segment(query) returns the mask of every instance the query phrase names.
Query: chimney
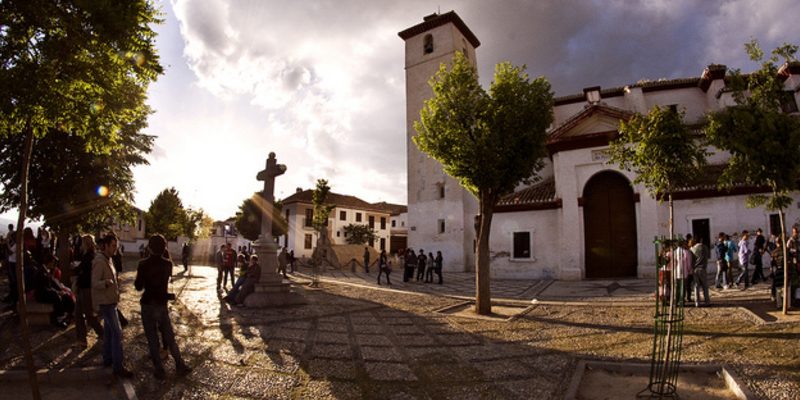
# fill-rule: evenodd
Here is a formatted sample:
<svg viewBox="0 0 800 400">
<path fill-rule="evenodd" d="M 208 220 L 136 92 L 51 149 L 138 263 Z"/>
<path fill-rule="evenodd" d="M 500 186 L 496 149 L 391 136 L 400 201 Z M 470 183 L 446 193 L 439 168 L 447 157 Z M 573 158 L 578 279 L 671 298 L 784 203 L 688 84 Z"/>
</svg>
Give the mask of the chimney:
<svg viewBox="0 0 800 400">
<path fill-rule="evenodd" d="M 711 84 L 711 82 L 720 79 L 724 79 L 727 69 L 727 65 L 717 64 L 709 64 L 704 70 L 701 76 L 700 85 L 701 89 L 706 93 Z"/>
<path fill-rule="evenodd" d="M 439 15 L 438 13 L 434 13 L 423 17 L 423 21 L 426 22 L 434 19 L 438 17 Z"/>
<path fill-rule="evenodd" d="M 601 93 L 600 95 L 601 87 L 599 86 L 584 88 L 583 91 L 586 99 L 589 104 L 592 105 L 599 103 L 601 99 Z"/>
<path fill-rule="evenodd" d="M 296 193 L 299 193 L 303 191 L 303 189 L 299 187 L 296 188 Z"/>
</svg>

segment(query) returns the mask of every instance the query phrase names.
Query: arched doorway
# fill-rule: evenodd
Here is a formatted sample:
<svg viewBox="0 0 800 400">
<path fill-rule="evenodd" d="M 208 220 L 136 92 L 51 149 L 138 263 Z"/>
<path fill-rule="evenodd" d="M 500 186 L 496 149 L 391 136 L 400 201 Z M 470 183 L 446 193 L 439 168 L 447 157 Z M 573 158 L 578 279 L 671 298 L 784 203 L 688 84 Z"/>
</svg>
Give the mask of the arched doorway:
<svg viewBox="0 0 800 400">
<path fill-rule="evenodd" d="M 585 278 L 604 278 L 637 277 L 637 240 L 633 190 L 628 180 L 618 172 L 604 171 L 595 175 L 586 183 L 583 193 L 584 234 L 585 252 Z"/>
</svg>

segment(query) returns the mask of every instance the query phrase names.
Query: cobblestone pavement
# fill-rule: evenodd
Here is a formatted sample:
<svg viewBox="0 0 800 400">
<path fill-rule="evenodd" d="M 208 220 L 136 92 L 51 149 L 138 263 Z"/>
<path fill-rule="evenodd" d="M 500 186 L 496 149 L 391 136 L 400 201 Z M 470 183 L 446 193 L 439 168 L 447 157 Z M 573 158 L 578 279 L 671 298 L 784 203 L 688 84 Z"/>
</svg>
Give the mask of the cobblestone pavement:
<svg viewBox="0 0 800 400">
<path fill-rule="evenodd" d="M 132 325 L 124 330 L 127 364 L 137 372 L 132 382 L 140 399 L 483 399 L 562 399 L 579 359 L 647 361 L 651 350 L 652 312 L 644 292 L 636 295 L 643 301 L 622 306 L 605 301 L 591 305 L 563 302 L 528 304 L 521 302 L 555 289 L 553 284 L 496 281 L 508 288 L 509 298 L 521 301 L 495 307 L 496 318 L 465 317 L 463 300 L 451 296 L 468 295 L 467 275 L 460 284 L 457 276 L 446 276 L 444 286 L 396 283 L 391 290 L 376 290 L 371 278 L 325 276 L 319 289 L 305 289 L 306 305 L 275 309 L 232 308 L 220 302 L 214 289 L 216 270 L 194 265 L 189 276 L 178 274 L 172 286 L 179 298 L 172 307 L 180 348 L 195 371 L 186 378 L 175 378 L 173 364 L 167 364 L 168 378 L 163 383 L 153 379 L 138 311 L 137 294 L 130 289 L 131 272 L 122 277 L 128 288 L 121 304 Z M 800 325 L 796 323 L 759 324 L 739 307 L 687 308 L 682 359 L 689 363 L 719 363 L 734 370 L 759 397 L 769 399 L 795 399 L 800 397 Z M 75 333 L 70 329 L 45 341 L 37 350 L 37 361 L 52 368 L 100 365 L 96 345 L 81 353 L 64 353 Z M 22 365 L 18 343 L 3 341 L 0 364 L 4 369 Z M 3 340 L 10 336 L 10 324 L 3 324 Z M 742 295 L 737 291 L 719 292 L 720 296 Z M 413 292 L 436 290 L 447 296 Z"/>
</svg>

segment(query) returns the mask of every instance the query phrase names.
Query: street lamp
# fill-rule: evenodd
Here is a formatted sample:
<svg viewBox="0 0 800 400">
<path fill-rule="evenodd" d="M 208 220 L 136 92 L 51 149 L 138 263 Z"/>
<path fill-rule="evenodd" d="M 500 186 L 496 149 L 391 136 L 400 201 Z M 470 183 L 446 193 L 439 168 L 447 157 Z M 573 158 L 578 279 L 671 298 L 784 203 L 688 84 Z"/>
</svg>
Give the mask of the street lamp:
<svg viewBox="0 0 800 400">
<path fill-rule="evenodd" d="M 230 229 L 230 225 L 226 224 L 225 226 L 224 224 L 224 236 L 226 244 L 228 244 L 228 242 L 227 235 Z"/>
</svg>

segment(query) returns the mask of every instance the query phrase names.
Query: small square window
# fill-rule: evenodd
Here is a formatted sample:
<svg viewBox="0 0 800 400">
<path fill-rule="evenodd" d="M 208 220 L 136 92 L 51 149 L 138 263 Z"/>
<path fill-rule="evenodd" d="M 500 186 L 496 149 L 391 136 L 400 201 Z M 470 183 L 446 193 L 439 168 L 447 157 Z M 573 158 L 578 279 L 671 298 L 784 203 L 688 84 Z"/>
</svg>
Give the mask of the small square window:
<svg viewBox="0 0 800 400">
<path fill-rule="evenodd" d="M 341 233 L 340 231 L 337 231 L 336 234 L 337 237 L 340 237 Z"/>
<path fill-rule="evenodd" d="M 312 235 L 310 234 L 305 234 L 304 239 L 304 249 L 312 249 Z"/>
<path fill-rule="evenodd" d="M 391 226 L 392 228 L 396 227 L 396 220 L 392 220 L 391 222 Z"/>
<path fill-rule="evenodd" d="M 313 209 L 306 209 L 305 212 L 305 226 L 308 227 L 312 227 L 313 225 Z"/>
<path fill-rule="evenodd" d="M 385 217 L 381 217 L 380 222 L 380 228 L 381 230 L 385 230 L 386 228 L 386 219 Z"/>
<path fill-rule="evenodd" d="M 531 232 L 525 231 L 520 232 L 513 232 L 512 254 L 512 258 L 517 259 L 531 259 Z"/>
<path fill-rule="evenodd" d="M 361 222 L 362 220 L 362 214 L 357 212 L 355 215 L 355 221 L 357 222 Z"/>
<path fill-rule="evenodd" d="M 339 219 L 342 221 L 346 221 L 346 211 L 340 211 Z"/>
<path fill-rule="evenodd" d="M 439 219 L 438 222 L 438 233 L 441 234 L 445 233 L 445 220 L 443 219 Z"/>
</svg>

